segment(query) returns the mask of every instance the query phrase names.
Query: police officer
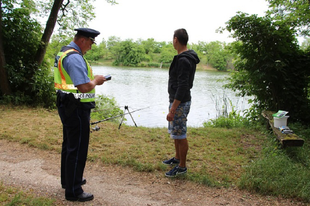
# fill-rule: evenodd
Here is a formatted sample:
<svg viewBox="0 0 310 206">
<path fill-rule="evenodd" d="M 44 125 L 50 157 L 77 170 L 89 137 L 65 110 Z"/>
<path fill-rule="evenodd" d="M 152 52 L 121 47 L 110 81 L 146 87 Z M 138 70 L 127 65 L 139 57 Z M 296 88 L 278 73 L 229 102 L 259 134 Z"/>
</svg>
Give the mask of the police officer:
<svg viewBox="0 0 310 206">
<path fill-rule="evenodd" d="M 83 56 L 91 47 L 95 42 L 95 38 L 101 33 L 95 30 L 87 28 L 74 29 L 77 32 L 72 42 L 68 45 L 63 47 L 56 57 L 55 61 L 54 76 L 55 88 L 57 92 L 57 103 L 58 111 L 63 127 L 63 138 L 61 158 L 61 182 L 62 186 L 65 190 L 65 196 L 68 201 L 91 201 L 94 197 L 92 194 L 84 192 L 81 186 L 87 182 L 83 178 L 83 174 L 86 162 L 89 142 L 90 124 L 90 110 L 95 107 L 95 89 L 96 85 L 102 85 L 106 79 L 101 75 L 94 76 L 91 68 L 87 61 Z"/>
</svg>

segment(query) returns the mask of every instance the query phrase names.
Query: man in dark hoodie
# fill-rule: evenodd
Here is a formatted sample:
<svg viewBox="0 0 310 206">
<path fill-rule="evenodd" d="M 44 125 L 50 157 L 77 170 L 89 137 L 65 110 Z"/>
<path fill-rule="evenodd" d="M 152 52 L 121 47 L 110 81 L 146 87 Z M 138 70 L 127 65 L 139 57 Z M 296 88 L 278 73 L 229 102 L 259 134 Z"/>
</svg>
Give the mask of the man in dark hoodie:
<svg viewBox="0 0 310 206">
<path fill-rule="evenodd" d="M 186 158 L 188 149 L 187 132 L 187 128 L 186 124 L 187 120 L 187 115 L 189 114 L 191 102 L 191 94 L 190 89 L 192 88 L 196 69 L 196 66 L 200 61 L 196 52 L 187 48 L 188 36 L 186 29 L 179 29 L 174 32 L 173 41 L 173 45 L 175 49 L 178 53 L 174 58 L 171 64 L 169 71 L 169 80 L 168 85 L 169 101 L 170 103 L 169 108 L 169 112 L 166 118 L 168 122 L 169 120 L 168 131 L 172 139 L 174 139 L 175 149 L 175 156 L 168 160 L 163 161 L 164 164 L 171 165 L 176 165 L 174 168 L 165 174 L 168 177 L 174 177 L 179 174 L 183 174 L 187 172 L 186 162 Z"/>
</svg>

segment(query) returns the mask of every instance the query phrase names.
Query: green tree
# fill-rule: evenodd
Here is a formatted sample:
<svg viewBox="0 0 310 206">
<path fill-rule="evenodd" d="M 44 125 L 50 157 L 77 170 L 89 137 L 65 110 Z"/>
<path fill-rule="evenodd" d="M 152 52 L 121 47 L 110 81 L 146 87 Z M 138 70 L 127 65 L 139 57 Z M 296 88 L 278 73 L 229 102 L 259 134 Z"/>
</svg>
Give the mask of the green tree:
<svg viewBox="0 0 310 206">
<path fill-rule="evenodd" d="M 260 111 L 264 109 L 276 111 L 280 109 L 289 111 L 291 117 L 295 120 L 300 120 L 309 121 L 309 104 L 308 95 L 309 73 L 309 56 L 299 48 L 293 31 L 285 22 L 279 21 L 274 21 L 269 16 L 263 17 L 259 17 L 242 13 L 239 13 L 230 19 L 227 24 L 227 30 L 233 32 L 232 36 L 242 43 L 234 44 L 236 53 L 241 57 L 236 63 L 237 72 L 231 77 L 231 83 L 227 86 L 232 89 L 239 92 L 240 95 L 254 96 L 254 103 L 256 107 Z"/>
<path fill-rule="evenodd" d="M 203 64 L 207 64 L 208 66 L 207 54 L 205 50 L 205 47 L 206 43 L 201 41 L 198 41 L 198 44 L 191 44 L 189 48 L 194 50 L 196 52 L 200 59 L 200 63 Z"/>
<path fill-rule="evenodd" d="M 217 41 L 213 41 L 206 45 L 204 49 L 206 51 L 206 55 L 208 59 L 208 63 L 214 68 L 218 69 L 220 71 L 226 71 L 227 69 L 227 55 L 225 49 L 225 44 L 221 42 Z"/>
<path fill-rule="evenodd" d="M 163 47 L 161 51 L 160 61 L 163 63 L 169 63 L 169 65 L 172 61 L 174 57 L 177 53 L 175 49 L 173 47 L 172 43 L 170 43 L 164 46 Z"/>
<path fill-rule="evenodd" d="M 95 16 L 94 11 L 93 13 L 94 8 L 92 4 L 94 0 L 47 0 L 37 0 L 35 5 L 39 8 L 36 13 L 39 15 L 44 16 L 48 13 L 50 14 L 47 21 L 35 58 L 39 65 L 42 63 L 49 41 L 53 33 L 57 21 L 59 26 L 58 33 L 62 36 L 67 36 L 63 33 L 68 33 L 72 36 L 74 28 L 82 27 L 86 26 L 88 21 L 92 20 Z M 106 0 L 107 2 L 112 4 L 116 4 L 115 0 Z M 33 0 L 23 0 L 29 2 L 33 2 Z"/>
<path fill-rule="evenodd" d="M 93 45 L 91 50 L 87 52 L 85 56 L 87 60 L 92 61 L 97 61 L 101 58 L 103 58 L 104 54 L 105 54 L 107 49 L 106 48 L 106 44 L 103 40 L 97 47 L 97 45 Z"/>
<path fill-rule="evenodd" d="M 206 63 L 212 67 L 220 71 L 227 71 L 228 67 L 230 64 L 232 60 L 231 55 L 228 49 L 226 49 L 226 42 L 214 41 L 207 43 L 199 41 L 197 45 L 194 45 L 195 49 L 194 50 L 198 52 L 200 57 L 203 57 L 202 61 L 204 61 L 204 58 L 206 58 Z"/>
<path fill-rule="evenodd" d="M 301 49 L 305 51 L 309 48 L 310 48 L 310 38 L 306 38 L 302 43 L 301 45 Z"/>
<path fill-rule="evenodd" d="M 154 52 L 156 43 L 154 39 L 152 38 L 148 38 L 150 39 L 144 40 L 141 41 L 141 45 L 142 45 L 144 49 L 146 54 L 152 53 Z"/>
<path fill-rule="evenodd" d="M 309 25 L 310 21 L 310 0 L 267 0 L 269 3 L 269 10 L 267 13 L 274 16 L 275 19 L 284 22 L 294 30 L 298 31 L 299 32 L 303 35 L 309 36 L 310 35 L 309 31 L 310 31 Z"/>
<path fill-rule="evenodd" d="M 109 50 L 112 50 L 113 47 L 118 45 L 121 41 L 121 40 L 120 38 L 115 36 L 110 36 L 112 37 L 109 37 L 107 42 L 106 44 L 108 45 L 106 45 Z"/>
<path fill-rule="evenodd" d="M 117 57 L 113 63 L 113 65 L 133 66 L 137 66 L 141 61 L 143 58 L 145 54 L 145 52 L 142 46 L 136 43 L 135 43 L 130 39 L 123 41 L 113 47 L 113 50 L 116 57 Z"/>
<path fill-rule="evenodd" d="M 19 102 L 23 99 L 25 103 L 41 103 L 36 97 L 41 94 L 40 100 L 48 100 L 45 96 L 52 95 L 52 82 L 50 82 L 48 61 L 43 61 L 49 41 L 55 26 L 57 20 L 62 30 L 70 29 L 75 25 L 85 25 L 85 20 L 93 18 L 94 14 L 92 12 L 93 7 L 89 5 L 91 0 L 83 0 L 68 1 L 60 0 L 40 1 L 28 0 L 0 0 L 0 21 L 1 25 L 0 34 L 0 79 L 1 85 L 0 99 L 8 98 L 12 98 Z M 50 12 L 43 34 L 39 22 L 36 18 L 40 14 L 45 15 Z M 73 24 L 68 24 L 69 18 L 74 19 Z M 47 88 L 42 85 L 47 84 L 51 86 Z M 57 15 L 60 10 L 62 15 Z M 38 8 L 48 8 L 48 10 Z M 108 1 L 113 3 L 115 1 Z"/>
<path fill-rule="evenodd" d="M 0 24 L 0 86 L 1 92 L 3 95 L 7 95 L 11 94 L 11 90 L 9 84 L 8 76 L 7 72 L 5 68 L 6 64 L 3 41 L 3 28 L 1 25 L 3 24 Z M 0 22 L 2 22 L 3 17 L 2 13 L 4 13 L 1 11 L 10 5 L 6 2 L 3 4 L 3 2 L 4 1 L 0 0 Z"/>
<path fill-rule="evenodd" d="M 36 20 L 31 17 L 31 10 L 27 8 L 25 4 L 20 4 L 20 7 L 15 8 L 16 1 L 7 1 L 2 3 L 2 25 L 2 37 L 3 51 L 5 51 L 5 64 L 3 68 L 7 75 L 7 79 L 10 84 L 9 86 L 10 90 L 14 95 L 16 103 L 23 101 L 29 103 L 38 100 L 40 87 L 44 85 L 36 85 L 41 78 L 39 72 L 46 73 L 46 69 L 43 68 L 37 69 L 37 63 L 33 57 L 36 52 L 39 45 L 41 33 L 41 26 Z M 6 91 L 2 91 L 2 95 L 10 95 Z M 6 96 L 10 102 L 10 98 L 14 98 L 13 96 Z M 0 81 L 5 81 L 2 76 Z"/>
<path fill-rule="evenodd" d="M 113 60 L 119 59 L 119 56 L 117 56 L 121 53 L 119 52 L 120 48 L 120 44 L 121 40 L 120 38 L 115 36 L 110 36 L 112 37 L 109 37 L 107 42 L 106 45 L 107 48 L 109 53 L 111 54 L 111 59 L 115 59 Z"/>
<path fill-rule="evenodd" d="M 45 60 L 49 62 L 49 63 L 51 66 L 53 62 L 54 64 L 55 58 L 55 57 L 64 45 L 68 45 L 72 40 L 72 37 L 70 36 L 60 35 L 61 34 L 57 35 L 53 35 L 51 39 L 51 41 L 48 46 L 45 57 Z"/>
<path fill-rule="evenodd" d="M 153 52 L 156 53 L 161 53 L 162 48 L 168 44 L 165 42 L 155 42 L 154 48 Z"/>
</svg>

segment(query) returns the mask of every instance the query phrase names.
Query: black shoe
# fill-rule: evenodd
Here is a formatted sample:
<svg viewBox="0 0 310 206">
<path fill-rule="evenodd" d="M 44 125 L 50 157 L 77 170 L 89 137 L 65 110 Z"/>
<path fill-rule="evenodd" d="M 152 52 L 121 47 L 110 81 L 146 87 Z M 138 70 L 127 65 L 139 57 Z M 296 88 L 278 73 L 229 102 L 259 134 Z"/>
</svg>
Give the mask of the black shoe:
<svg viewBox="0 0 310 206">
<path fill-rule="evenodd" d="M 168 160 L 165 160 L 161 163 L 168 165 L 172 165 L 181 163 L 180 162 L 180 160 L 176 159 L 174 157 Z"/>
<path fill-rule="evenodd" d="M 81 185 L 87 184 L 86 183 L 86 179 L 83 179 L 81 183 Z M 65 189 L 66 187 L 66 185 L 62 185 L 62 188 Z"/>
<path fill-rule="evenodd" d="M 186 167 L 182 168 L 178 166 L 174 167 L 173 169 L 166 173 L 165 174 L 166 177 L 176 177 L 178 175 L 187 173 L 187 169 Z"/>
<path fill-rule="evenodd" d="M 94 197 L 91 193 L 87 193 L 83 192 L 83 193 L 79 195 L 76 197 L 66 197 L 66 200 L 71 201 L 77 201 L 82 202 L 89 201 L 94 199 Z"/>
</svg>

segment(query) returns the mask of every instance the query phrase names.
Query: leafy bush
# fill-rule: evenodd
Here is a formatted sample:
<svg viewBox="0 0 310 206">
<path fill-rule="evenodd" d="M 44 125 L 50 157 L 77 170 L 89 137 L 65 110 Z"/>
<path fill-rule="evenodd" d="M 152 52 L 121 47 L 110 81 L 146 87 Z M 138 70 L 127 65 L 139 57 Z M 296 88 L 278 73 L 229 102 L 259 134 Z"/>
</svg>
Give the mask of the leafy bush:
<svg viewBox="0 0 310 206">
<path fill-rule="evenodd" d="M 91 114 L 91 118 L 98 121 L 108 119 L 112 121 L 119 121 L 123 112 L 117 105 L 115 98 L 108 98 L 107 96 L 103 95 L 98 95 L 96 98 L 95 103 L 96 101 L 96 106 L 94 110 L 93 110 Z"/>
</svg>

